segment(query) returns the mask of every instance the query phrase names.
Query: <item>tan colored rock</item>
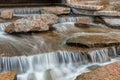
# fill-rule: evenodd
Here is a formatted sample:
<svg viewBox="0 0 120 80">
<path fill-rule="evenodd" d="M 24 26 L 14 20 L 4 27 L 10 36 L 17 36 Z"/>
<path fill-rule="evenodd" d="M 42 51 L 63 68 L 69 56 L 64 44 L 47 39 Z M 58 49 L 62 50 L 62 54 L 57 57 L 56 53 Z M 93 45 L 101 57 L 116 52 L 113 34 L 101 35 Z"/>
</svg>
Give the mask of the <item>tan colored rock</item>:
<svg viewBox="0 0 120 80">
<path fill-rule="evenodd" d="M 90 23 L 90 19 L 84 18 L 82 19 L 78 20 L 80 21 L 75 22 L 75 26 L 79 27 L 83 27 L 84 28 L 89 27 Z"/>
<path fill-rule="evenodd" d="M 0 80 L 17 80 L 17 74 L 14 72 L 7 72 L 9 73 L 0 74 Z"/>
<path fill-rule="evenodd" d="M 4 19 L 12 19 L 13 17 L 13 10 L 4 10 L 2 11 L 1 12 L 1 17 Z"/>
<path fill-rule="evenodd" d="M 47 13 L 59 15 L 62 14 L 69 14 L 70 12 L 70 8 L 64 7 L 45 7 L 42 9 L 42 13 L 45 14 L 49 14 Z"/>
<path fill-rule="evenodd" d="M 50 26 L 56 23 L 58 18 L 58 17 L 52 14 L 42 14 L 40 15 L 30 15 L 29 17 L 16 20 L 17 21 L 13 22 L 13 24 L 7 26 L 5 30 L 5 32 L 9 33 L 18 32 L 29 32 L 34 31 L 32 32 L 37 31 L 46 31 L 50 29 L 48 28 L 52 27 Z"/>
<path fill-rule="evenodd" d="M 85 73 L 77 77 L 76 80 L 119 80 L 120 78 L 120 62 L 116 62 L 111 64 L 110 64 L 101 68 L 95 70 L 91 72 Z"/>
<path fill-rule="evenodd" d="M 74 46 L 84 48 L 101 48 L 106 47 L 119 45 L 120 44 L 120 40 L 119 42 L 118 40 L 113 38 L 110 36 L 106 35 L 106 33 L 101 34 L 103 35 L 94 35 L 96 34 L 92 35 L 84 35 L 71 38 L 66 41 L 66 44 L 70 46 Z"/>
</svg>

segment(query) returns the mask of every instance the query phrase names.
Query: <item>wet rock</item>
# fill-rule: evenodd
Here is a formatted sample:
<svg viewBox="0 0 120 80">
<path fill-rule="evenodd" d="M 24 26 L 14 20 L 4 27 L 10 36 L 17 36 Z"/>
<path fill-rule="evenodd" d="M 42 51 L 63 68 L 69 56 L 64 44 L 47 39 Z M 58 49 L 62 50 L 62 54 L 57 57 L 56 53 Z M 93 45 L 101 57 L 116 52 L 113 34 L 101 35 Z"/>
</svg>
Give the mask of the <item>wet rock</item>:
<svg viewBox="0 0 120 80">
<path fill-rule="evenodd" d="M 94 15 L 99 16 L 115 16 L 120 17 L 120 12 L 116 11 L 96 11 L 94 14 Z"/>
<path fill-rule="evenodd" d="M 103 9 L 103 6 L 90 5 L 85 5 L 75 4 L 71 4 L 72 7 L 79 9 L 86 10 L 90 10 L 95 11 Z"/>
<path fill-rule="evenodd" d="M 0 74 L 0 80 L 17 80 L 17 76 L 15 75 L 18 75 L 14 72 L 7 72 L 9 73 Z"/>
<path fill-rule="evenodd" d="M 103 18 L 104 21 L 106 25 L 114 29 L 120 29 L 120 18 Z"/>
<path fill-rule="evenodd" d="M 13 17 L 13 10 L 4 10 L 2 11 L 1 12 L 1 17 L 4 19 L 12 19 Z"/>
<path fill-rule="evenodd" d="M 93 17 L 94 11 L 90 10 L 81 10 L 83 9 L 72 8 L 72 12 L 75 14 L 88 15 L 92 15 Z"/>
<path fill-rule="evenodd" d="M 50 29 L 48 28 L 52 27 L 50 26 L 56 23 L 58 18 L 56 18 L 58 17 L 52 14 L 42 14 L 40 15 L 30 15 L 29 17 L 16 20 L 17 21 L 13 22 L 13 24 L 7 26 L 5 30 L 5 32 L 9 33 L 18 32 L 29 32 L 34 31 L 32 32 L 39 31 L 46 31 Z"/>
<path fill-rule="evenodd" d="M 69 14 L 70 12 L 70 8 L 64 7 L 43 7 L 42 11 L 40 11 L 44 14 L 49 14 L 47 13 L 59 15 L 62 14 Z"/>
<path fill-rule="evenodd" d="M 84 18 L 82 19 L 78 20 L 80 21 L 75 22 L 75 26 L 79 27 L 86 28 L 90 26 L 90 19 Z"/>
<path fill-rule="evenodd" d="M 120 29 L 120 19 L 118 18 L 113 18 L 101 17 L 94 17 L 94 22 L 105 24 L 107 26 L 114 29 Z"/>
<path fill-rule="evenodd" d="M 102 66 L 97 65 L 93 65 L 88 67 L 87 68 L 91 70 L 95 70 L 101 67 Z"/>
<path fill-rule="evenodd" d="M 119 69 L 120 65 L 120 62 L 117 62 L 110 64 L 98 69 L 94 70 L 94 71 L 83 74 L 77 77 L 76 80 L 119 80 L 120 78 L 120 67 Z"/>
<path fill-rule="evenodd" d="M 119 45 L 120 43 L 119 41 L 113 38 L 110 38 L 112 37 L 105 35 L 107 34 L 103 34 L 101 35 L 83 35 L 71 38 L 66 41 L 66 44 L 70 46 L 73 46 L 85 48 L 92 48 L 99 47 L 97 48 L 101 47 L 105 47 Z"/>
</svg>

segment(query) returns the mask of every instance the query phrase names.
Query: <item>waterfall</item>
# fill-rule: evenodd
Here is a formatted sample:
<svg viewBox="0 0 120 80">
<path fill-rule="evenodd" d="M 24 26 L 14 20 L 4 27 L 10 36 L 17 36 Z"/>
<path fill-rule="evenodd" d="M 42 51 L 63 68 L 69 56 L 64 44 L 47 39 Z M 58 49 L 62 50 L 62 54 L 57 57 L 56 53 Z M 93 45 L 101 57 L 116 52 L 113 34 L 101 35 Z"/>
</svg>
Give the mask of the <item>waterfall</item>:
<svg viewBox="0 0 120 80">
<path fill-rule="evenodd" d="M 0 32 L 4 32 L 4 31 L 6 27 L 7 26 L 11 24 L 11 22 L 3 22 L 5 23 L 0 23 Z"/>
<path fill-rule="evenodd" d="M 74 22 L 79 21 L 79 20 L 84 18 L 88 19 L 92 21 L 92 18 L 88 17 L 62 17 L 64 18 L 59 18 L 58 22 L 60 23 L 67 22 Z"/>
<path fill-rule="evenodd" d="M 10 8 L 14 10 L 14 14 L 40 14 L 42 9 L 40 8 Z M 7 9 L 5 8 L 6 9 L 2 8 L 1 8 L 0 11 Z"/>
<path fill-rule="evenodd" d="M 110 57 L 115 57 L 119 54 L 116 53 L 116 50 L 120 47 L 113 47 L 109 48 L 103 49 L 87 52 L 75 52 L 59 51 L 48 53 L 41 54 L 37 55 L 29 56 L 9 57 L 1 57 L 0 60 L 0 70 L 1 72 L 10 71 L 14 71 L 18 73 L 18 80 L 61 80 L 65 79 L 68 80 L 72 80 L 74 79 L 76 74 L 80 74 L 80 71 L 79 73 L 76 71 L 81 70 L 81 65 L 85 65 L 92 62 L 93 63 L 99 63 L 108 61 L 112 58 Z M 89 70 L 84 68 L 85 71 L 82 72 L 89 71 Z M 69 75 L 72 74 L 71 76 Z"/>
</svg>

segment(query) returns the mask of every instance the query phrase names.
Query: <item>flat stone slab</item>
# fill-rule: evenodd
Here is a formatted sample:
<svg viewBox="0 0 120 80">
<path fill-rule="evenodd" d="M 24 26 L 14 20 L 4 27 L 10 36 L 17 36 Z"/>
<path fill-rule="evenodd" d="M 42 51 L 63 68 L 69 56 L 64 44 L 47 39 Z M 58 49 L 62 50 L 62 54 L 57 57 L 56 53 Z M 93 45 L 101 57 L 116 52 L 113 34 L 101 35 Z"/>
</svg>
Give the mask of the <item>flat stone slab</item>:
<svg viewBox="0 0 120 80">
<path fill-rule="evenodd" d="M 70 46 L 73 46 L 85 48 L 92 48 L 101 47 L 99 48 L 105 47 L 119 45 L 120 43 L 120 41 L 116 40 L 117 39 L 111 38 L 112 37 L 105 35 L 107 34 L 99 35 L 95 35 L 97 34 L 93 35 L 84 35 L 71 38 L 66 41 L 66 44 Z"/>
<path fill-rule="evenodd" d="M 114 16 L 112 17 L 116 16 L 119 16 L 120 18 L 120 12 L 114 11 L 96 11 L 94 14 L 94 15 L 99 16 Z"/>
<path fill-rule="evenodd" d="M 120 78 L 120 62 L 116 62 L 111 64 L 110 64 L 98 69 L 94 70 L 94 71 L 83 74 L 77 77 L 76 80 L 119 80 Z"/>
</svg>

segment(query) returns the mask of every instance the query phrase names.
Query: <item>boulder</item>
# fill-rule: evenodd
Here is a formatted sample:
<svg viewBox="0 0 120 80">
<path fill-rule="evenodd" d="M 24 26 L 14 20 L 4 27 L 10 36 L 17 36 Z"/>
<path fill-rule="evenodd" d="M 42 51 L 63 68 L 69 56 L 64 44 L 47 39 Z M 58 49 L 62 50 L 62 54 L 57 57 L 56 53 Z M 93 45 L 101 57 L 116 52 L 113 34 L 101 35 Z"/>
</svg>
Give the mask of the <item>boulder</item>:
<svg viewBox="0 0 120 80">
<path fill-rule="evenodd" d="M 85 28 L 90 26 L 90 19 L 86 18 L 82 18 L 84 19 L 80 19 L 80 20 L 75 22 L 75 26 Z"/>
<path fill-rule="evenodd" d="M 70 8 L 64 7 L 43 7 L 41 12 L 44 14 L 49 14 L 47 13 L 59 15 L 62 14 L 69 14 L 70 12 Z"/>
<path fill-rule="evenodd" d="M 106 35 L 104 32 L 102 35 L 92 34 L 94 35 L 83 35 L 75 37 L 69 38 L 66 42 L 66 44 L 70 46 L 74 46 L 84 48 L 100 48 L 112 46 L 119 45 L 120 43 L 118 40 Z"/>
<path fill-rule="evenodd" d="M 29 17 L 16 20 L 16 21 L 6 27 L 5 32 L 9 33 L 18 32 L 31 32 L 34 31 L 32 32 L 39 31 L 48 31 L 51 26 L 52 25 L 56 23 L 58 18 L 58 17 L 52 14 L 43 14 L 39 15 L 30 15 Z"/>
<path fill-rule="evenodd" d="M 4 19 L 12 19 L 13 17 L 13 10 L 4 10 L 2 11 L 1 12 L 1 17 Z"/>
<path fill-rule="evenodd" d="M 91 72 L 85 73 L 77 77 L 75 80 L 119 80 L 120 78 L 120 62 L 116 62 L 111 64 L 110 64 L 103 67 L 95 70 Z"/>
<path fill-rule="evenodd" d="M 0 74 L 0 80 L 17 80 L 17 74 L 14 72 L 7 72 L 9 73 Z"/>
</svg>

